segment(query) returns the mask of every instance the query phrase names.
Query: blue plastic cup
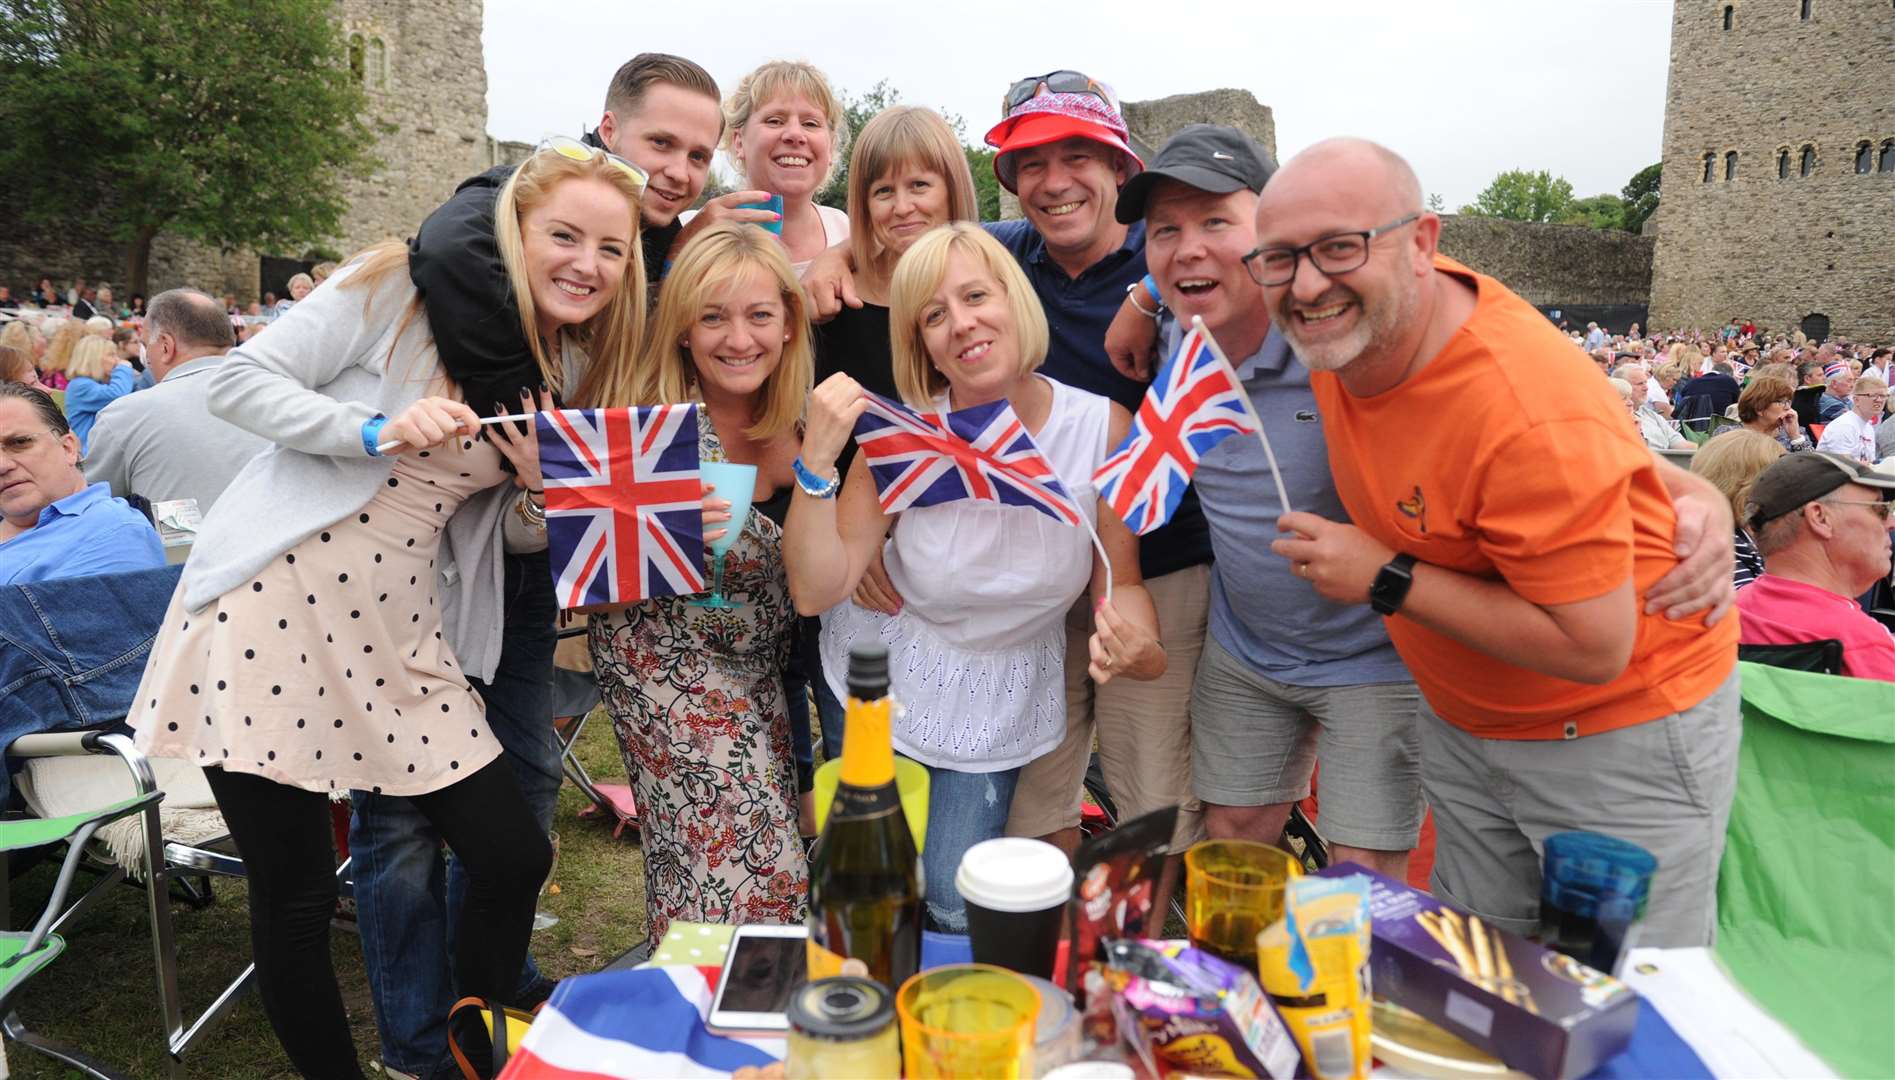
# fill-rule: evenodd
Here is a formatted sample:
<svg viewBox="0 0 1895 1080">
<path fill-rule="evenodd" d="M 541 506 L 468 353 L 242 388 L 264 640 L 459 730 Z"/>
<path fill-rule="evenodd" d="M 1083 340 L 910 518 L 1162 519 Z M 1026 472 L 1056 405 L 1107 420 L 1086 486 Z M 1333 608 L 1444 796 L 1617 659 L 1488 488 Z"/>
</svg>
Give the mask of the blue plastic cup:
<svg viewBox="0 0 1895 1080">
<path fill-rule="evenodd" d="M 771 222 L 759 223 L 761 227 L 779 236 L 782 231 L 782 216 L 784 209 L 784 200 L 782 194 L 772 194 L 768 200 L 761 202 L 739 204 L 740 209 L 758 209 L 772 211 L 778 215 L 777 219 Z"/>
<path fill-rule="evenodd" d="M 1614 837 L 1588 832 L 1563 832 L 1545 838 L 1539 929 L 1540 943 L 1608 974 L 1615 970 L 1632 924 L 1643 914 L 1658 860 L 1642 847 Z"/>
</svg>

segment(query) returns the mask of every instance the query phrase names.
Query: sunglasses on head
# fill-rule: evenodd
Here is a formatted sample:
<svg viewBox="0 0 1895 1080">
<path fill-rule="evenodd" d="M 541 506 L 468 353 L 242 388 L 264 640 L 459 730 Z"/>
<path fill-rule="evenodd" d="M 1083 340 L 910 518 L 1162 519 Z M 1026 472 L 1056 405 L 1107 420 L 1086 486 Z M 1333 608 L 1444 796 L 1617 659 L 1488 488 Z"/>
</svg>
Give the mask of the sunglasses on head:
<svg viewBox="0 0 1895 1080">
<path fill-rule="evenodd" d="M 1119 105 L 1115 96 L 1108 87 L 1080 72 L 1069 70 L 1061 70 L 1019 80 L 1010 87 L 1003 101 L 1002 118 L 1010 115 L 1012 111 L 1040 94 L 1043 88 L 1046 93 L 1089 94 L 1106 103 L 1115 113 L 1119 111 Z"/>
<path fill-rule="evenodd" d="M 644 171 L 618 155 L 567 136 L 552 136 L 543 141 L 535 152 L 551 151 L 574 161 L 590 161 L 600 157 L 630 176 L 641 193 L 647 187 L 648 177 Z"/>
</svg>

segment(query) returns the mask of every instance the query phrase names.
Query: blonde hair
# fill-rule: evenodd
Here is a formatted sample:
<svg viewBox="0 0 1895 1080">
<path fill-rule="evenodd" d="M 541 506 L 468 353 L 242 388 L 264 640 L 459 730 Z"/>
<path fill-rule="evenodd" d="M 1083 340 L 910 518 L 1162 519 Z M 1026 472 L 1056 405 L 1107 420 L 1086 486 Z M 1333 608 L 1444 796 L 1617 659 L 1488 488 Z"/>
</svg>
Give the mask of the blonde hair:
<svg viewBox="0 0 1895 1080">
<path fill-rule="evenodd" d="M 119 360 L 110 340 L 92 335 L 87 335 L 73 347 L 65 372 L 71 379 L 88 378 L 100 382 L 108 381 L 111 373 Z"/>
<path fill-rule="evenodd" d="M 939 174 L 947 188 L 949 221 L 978 221 L 978 201 L 965 152 L 945 120 L 937 112 L 917 106 L 894 106 L 880 112 L 865 125 L 857 137 L 849 162 L 847 206 L 851 229 L 849 242 L 855 266 L 884 281 L 892 271 L 893 256 L 875 237 L 870 223 L 869 194 L 871 186 L 904 166 Z"/>
<path fill-rule="evenodd" d="M 94 315 L 85 320 L 84 326 L 89 335 L 109 337 L 115 327 L 115 323 L 111 319 L 101 315 Z"/>
<path fill-rule="evenodd" d="M 36 372 L 31 357 L 30 351 L 15 347 L 0 340 L 0 382 L 14 382 L 26 384 L 32 384 L 37 382 Z"/>
<path fill-rule="evenodd" d="M 1020 360 L 1019 375 L 1035 370 L 1042 365 L 1049 345 L 1049 330 L 1043 309 L 1014 257 L 978 224 L 955 222 L 932 229 L 914 243 L 898 262 L 889 287 L 892 366 L 897 388 L 905 402 L 916 409 L 931 409 L 935 399 L 949 384 L 930 358 L 922 335 L 921 317 L 945 277 L 950 256 L 957 253 L 976 259 L 1001 290 L 1012 314 Z"/>
<path fill-rule="evenodd" d="M 42 360 L 41 369 L 45 372 L 66 372 L 75 346 L 86 336 L 84 323 L 76 320 L 68 319 L 59 323 L 52 335 L 46 352 Z"/>
<path fill-rule="evenodd" d="M 824 113 L 831 136 L 832 147 L 828 170 L 817 187 L 818 191 L 827 186 L 848 149 L 849 132 L 843 107 L 821 70 L 805 61 L 774 60 L 766 62 L 744 76 L 723 104 L 725 127 L 723 145 L 726 155 L 741 176 L 745 175 L 743 162 L 736 156 L 735 143 L 741 131 L 757 108 L 782 95 L 800 95 Z"/>
<path fill-rule="evenodd" d="M 5 324 L 4 328 L 0 328 L 0 346 L 17 350 L 27 357 L 30 362 L 34 355 L 39 338 L 36 330 L 26 321 L 16 319 Z"/>
<path fill-rule="evenodd" d="M 605 404 L 675 404 L 694 400 L 695 366 L 682 340 L 711 297 L 749 272 L 759 271 L 776 280 L 785 310 L 785 326 L 790 338 L 784 342 L 777 367 L 761 386 L 754 424 L 744 432 L 750 439 L 768 439 L 793 431 L 801 419 L 813 379 L 813 348 L 803 292 L 780 244 L 766 231 L 730 222 L 708 228 L 685 246 L 662 285 L 632 397 Z"/>
<path fill-rule="evenodd" d="M 1745 505 L 1757 477 L 1787 451 L 1773 437 L 1746 429 L 1730 429 L 1712 438 L 1692 455 L 1691 471 L 1709 481 L 1729 500 L 1736 520 L 1741 523 L 1746 520 Z"/>
<path fill-rule="evenodd" d="M 566 330 L 587 354 L 589 364 L 571 406 L 592 406 L 629 399 L 632 374 L 645 313 L 646 290 L 639 234 L 639 188 L 633 179 L 601 154 L 582 162 L 551 151 L 530 155 L 502 188 L 495 205 L 495 239 L 520 316 L 521 330 L 546 385 L 556 388 L 565 383 L 561 356 L 549 353 L 539 334 L 537 315 L 526 273 L 520 217 L 542 203 L 559 183 L 573 178 L 605 180 L 627 197 L 629 204 L 629 243 L 623 280 L 602 311 L 580 326 Z M 391 239 L 372 246 L 349 260 L 356 269 L 340 286 L 373 290 L 392 273 L 407 274 L 407 245 Z M 423 313 L 418 294 L 409 304 L 393 340 L 398 341 Z"/>
</svg>

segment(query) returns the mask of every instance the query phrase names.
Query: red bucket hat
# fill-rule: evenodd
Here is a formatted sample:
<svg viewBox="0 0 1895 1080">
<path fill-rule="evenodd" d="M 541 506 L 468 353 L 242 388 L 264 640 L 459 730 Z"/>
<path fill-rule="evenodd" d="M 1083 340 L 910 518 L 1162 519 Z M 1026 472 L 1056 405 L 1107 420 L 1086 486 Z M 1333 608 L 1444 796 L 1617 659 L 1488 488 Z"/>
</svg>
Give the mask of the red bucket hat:
<svg viewBox="0 0 1895 1080">
<path fill-rule="evenodd" d="M 1127 179 L 1143 170 L 1144 164 L 1130 146 L 1128 129 L 1116 106 L 1096 94 L 1042 92 L 1013 109 L 1008 116 L 986 133 L 985 142 L 998 151 L 994 164 L 995 175 L 1008 191 L 1017 194 L 1013 152 L 1074 137 L 1087 138 L 1122 152 L 1128 161 Z"/>
</svg>

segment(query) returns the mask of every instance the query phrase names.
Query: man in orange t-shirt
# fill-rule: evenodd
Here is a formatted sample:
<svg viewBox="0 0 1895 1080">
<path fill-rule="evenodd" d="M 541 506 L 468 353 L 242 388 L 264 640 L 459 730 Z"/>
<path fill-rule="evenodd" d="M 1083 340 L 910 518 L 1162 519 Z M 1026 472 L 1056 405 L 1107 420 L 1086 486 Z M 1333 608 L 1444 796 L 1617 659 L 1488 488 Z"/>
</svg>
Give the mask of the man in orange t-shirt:
<svg viewBox="0 0 1895 1080">
<path fill-rule="evenodd" d="M 1277 550 L 1328 599 L 1374 605 L 1429 704 L 1421 723 L 1423 786 L 1436 815 L 1438 843 L 1432 886 L 1438 896 L 1515 932 L 1536 931 L 1542 841 L 1567 829 L 1606 833 L 1641 845 L 1658 858 L 1641 941 L 1662 946 L 1709 945 L 1715 926 L 1715 880 L 1734 783 L 1740 725 L 1729 579 L 1702 588 L 1709 610 L 1675 602 L 1672 573 L 1686 548 L 1710 548 L 1685 567 L 1730 572 L 1730 518 L 1702 481 L 1655 458 L 1626 423 L 1622 404 L 1584 356 L 1538 312 L 1500 284 L 1436 253 L 1440 219 L 1421 210 L 1419 185 L 1404 160 L 1371 142 L 1336 140 L 1314 146 L 1283 167 L 1258 205 L 1258 252 L 1248 260 L 1276 323 L 1311 373 L 1336 484 L 1353 525 L 1298 512 L 1283 516 Z"/>
</svg>

